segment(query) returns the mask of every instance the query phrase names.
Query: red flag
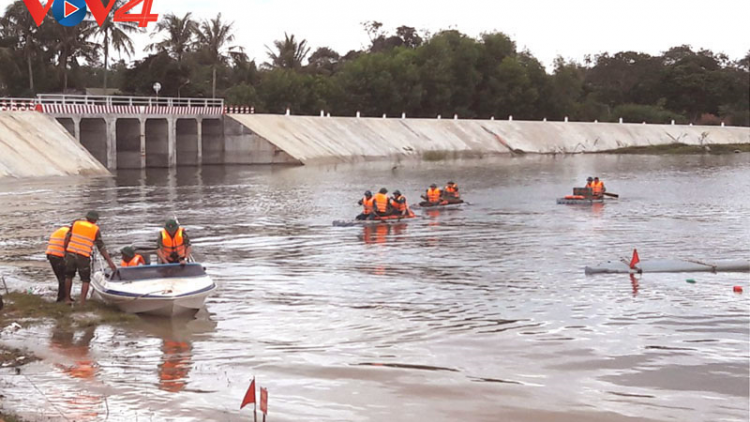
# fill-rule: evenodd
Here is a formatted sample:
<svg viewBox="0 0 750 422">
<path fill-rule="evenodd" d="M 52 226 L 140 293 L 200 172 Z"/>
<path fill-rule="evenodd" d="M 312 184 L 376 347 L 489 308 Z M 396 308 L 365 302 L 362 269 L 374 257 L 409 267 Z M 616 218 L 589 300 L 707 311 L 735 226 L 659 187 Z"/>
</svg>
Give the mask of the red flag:
<svg viewBox="0 0 750 422">
<path fill-rule="evenodd" d="M 634 249 L 633 256 L 630 263 L 630 267 L 631 269 L 635 269 L 635 265 L 639 263 L 640 262 L 639 257 L 637 251 L 637 249 Z"/>
<path fill-rule="evenodd" d="M 268 413 L 267 406 L 268 397 L 268 393 L 266 388 L 261 388 L 260 391 L 260 407 L 261 411 L 264 415 Z"/>
<path fill-rule="evenodd" d="M 240 409 L 244 408 L 247 404 L 255 403 L 256 401 L 255 386 L 255 380 L 254 377 L 243 399 Z"/>
</svg>

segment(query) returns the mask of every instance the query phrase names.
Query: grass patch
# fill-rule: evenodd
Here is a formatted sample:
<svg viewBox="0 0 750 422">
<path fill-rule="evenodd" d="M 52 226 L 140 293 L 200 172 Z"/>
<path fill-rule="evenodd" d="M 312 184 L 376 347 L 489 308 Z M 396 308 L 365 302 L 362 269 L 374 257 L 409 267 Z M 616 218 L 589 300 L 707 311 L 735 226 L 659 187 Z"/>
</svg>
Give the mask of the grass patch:
<svg viewBox="0 0 750 422">
<path fill-rule="evenodd" d="M 12 414 L 5 413 L 2 411 L 0 411 L 0 422 L 27 422 L 19 417 Z"/>
<path fill-rule="evenodd" d="M 22 366 L 35 361 L 40 360 L 30 351 L 0 346 L 0 367 L 5 368 L 13 368 Z"/>
<path fill-rule="evenodd" d="M 739 152 L 750 152 L 750 144 L 711 144 L 702 146 L 696 145 L 689 145 L 682 143 L 673 143 L 669 144 L 648 146 L 635 146 L 597 152 L 600 153 L 630 154 L 676 155 L 699 154 L 727 154 Z"/>
<path fill-rule="evenodd" d="M 77 305 L 71 306 L 62 303 L 50 302 L 37 295 L 18 292 L 13 292 L 4 296 L 5 306 L 0 313 L 0 329 L 14 322 L 24 325 L 28 325 L 46 319 L 53 319 L 60 322 L 82 327 L 103 324 L 118 324 L 127 323 L 138 320 L 137 316 L 123 313 L 117 309 L 89 299 L 84 306 Z"/>
<path fill-rule="evenodd" d="M 434 150 L 429 151 L 425 151 L 422 155 L 422 160 L 430 162 L 443 161 L 447 159 L 449 154 L 448 151 Z"/>
</svg>

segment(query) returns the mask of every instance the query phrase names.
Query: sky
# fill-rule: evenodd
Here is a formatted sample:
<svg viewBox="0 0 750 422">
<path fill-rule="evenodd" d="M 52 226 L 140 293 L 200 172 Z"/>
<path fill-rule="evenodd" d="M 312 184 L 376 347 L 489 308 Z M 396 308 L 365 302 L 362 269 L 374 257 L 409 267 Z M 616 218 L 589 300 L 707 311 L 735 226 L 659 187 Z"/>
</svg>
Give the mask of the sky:
<svg viewBox="0 0 750 422">
<path fill-rule="evenodd" d="M 248 55 L 259 63 L 267 60 L 266 46 L 283 37 L 285 32 L 307 40 L 313 51 L 318 47 L 327 46 L 342 54 L 353 49 L 361 49 L 369 45 L 369 39 L 361 24 L 366 21 L 380 21 L 389 33 L 402 24 L 433 33 L 444 29 L 456 29 L 474 38 L 485 32 L 500 31 L 510 36 L 520 49 L 527 49 L 550 69 L 556 56 L 581 62 L 586 54 L 612 53 L 631 50 L 656 55 L 674 46 L 688 44 L 697 49 L 704 48 L 727 54 L 732 60 L 744 57 L 750 49 L 750 31 L 747 19 L 750 14 L 750 0 L 513 0 L 431 0 L 319 0 L 315 1 L 291 0 L 153 0 L 152 12 L 162 15 L 173 13 L 180 16 L 189 11 L 198 19 L 212 18 L 218 13 L 235 24 L 236 44 L 244 46 Z M 136 44 L 141 49 L 152 40 L 145 34 L 137 37 Z M 3 9 L 12 1 L 0 0 Z M 145 54 L 138 52 L 135 58 L 141 58 Z"/>
</svg>

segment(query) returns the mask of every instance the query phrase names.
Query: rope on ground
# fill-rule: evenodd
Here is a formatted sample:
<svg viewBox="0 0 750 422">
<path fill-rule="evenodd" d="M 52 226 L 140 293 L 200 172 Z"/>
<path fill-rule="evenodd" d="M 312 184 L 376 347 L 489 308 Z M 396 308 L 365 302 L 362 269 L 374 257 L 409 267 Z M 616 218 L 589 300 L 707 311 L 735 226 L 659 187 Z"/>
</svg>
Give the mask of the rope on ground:
<svg viewBox="0 0 750 422">
<path fill-rule="evenodd" d="M 51 406 L 59 413 L 61 417 L 67 421 L 71 420 L 67 418 L 64 414 L 46 395 L 38 388 L 28 376 L 24 374 L 22 374 L 25 379 L 33 386 L 36 391 L 40 393 Z"/>
</svg>

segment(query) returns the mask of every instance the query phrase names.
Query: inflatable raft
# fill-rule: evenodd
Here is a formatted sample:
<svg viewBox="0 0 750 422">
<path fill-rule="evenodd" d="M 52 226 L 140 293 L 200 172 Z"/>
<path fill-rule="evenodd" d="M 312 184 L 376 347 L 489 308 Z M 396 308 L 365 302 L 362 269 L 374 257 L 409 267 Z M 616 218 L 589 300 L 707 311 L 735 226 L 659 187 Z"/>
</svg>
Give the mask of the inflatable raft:
<svg viewBox="0 0 750 422">
<path fill-rule="evenodd" d="M 708 262 L 704 262 L 693 260 L 662 259 L 660 260 L 651 260 L 641 261 L 631 267 L 631 264 L 625 260 L 619 261 L 608 261 L 591 267 L 585 266 L 585 274 L 618 273 L 657 273 L 680 272 L 750 272 L 750 260 L 727 260 Z"/>
<path fill-rule="evenodd" d="M 438 204 L 432 204 L 428 202 L 424 201 L 419 203 L 419 204 L 414 206 L 415 208 L 432 209 L 454 209 L 462 207 L 466 203 L 462 200 L 455 200 L 453 201 L 443 201 Z"/>
<path fill-rule="evenodd" d="M 372 219 L 366 220 L 339 220 L 333 221 L 332 225 L 335 227 L 340 227 L 363 226 L 367 225 L 390 224 L 396 224 L 400 223 L 407 222 L 416 218 L 417 216 L 412 212 L 407 216 L 403 217 L 394 215 L 385 217 L 377 217 Z"/>
<path fill-rule="evenodd" d="M 599 198 L 595 199 L 590 197 L 588 198 L 582 196 L 578 197 L 575 195 L 570 195 L 563 198 L 559 198 L 556 200 L 557 204 L 574 205 L 588 205 L 604 203 L 605 202 L 604 198 Z"/>
</svg>

